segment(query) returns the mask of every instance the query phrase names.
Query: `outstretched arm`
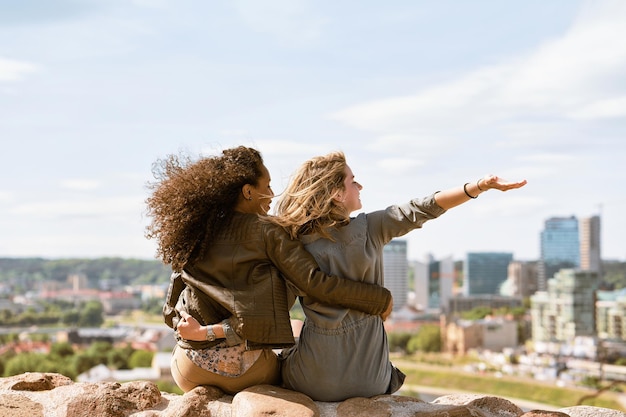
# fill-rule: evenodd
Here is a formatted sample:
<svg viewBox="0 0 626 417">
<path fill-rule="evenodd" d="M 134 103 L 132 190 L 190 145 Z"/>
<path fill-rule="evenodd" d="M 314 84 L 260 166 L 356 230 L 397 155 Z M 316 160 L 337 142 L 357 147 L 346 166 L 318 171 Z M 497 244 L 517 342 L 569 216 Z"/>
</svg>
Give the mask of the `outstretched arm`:
<svg viewBox="0 0 626 417">
<path fill-rule="evenodd" d="M 435 194 L 435 201 L 443 209 L 447 210 L 462 204 L 477 197 L 484 192 L 490 189 L 495 189 L 503 191 L 520 188 L 524 186 L 528 181 L 524 180 L 513 182 L 505 180 L 495 175 L 488 175 L 475 182 L 467 183 L 463 186 L 456 187 L 439 192 Z"/>
</svg>

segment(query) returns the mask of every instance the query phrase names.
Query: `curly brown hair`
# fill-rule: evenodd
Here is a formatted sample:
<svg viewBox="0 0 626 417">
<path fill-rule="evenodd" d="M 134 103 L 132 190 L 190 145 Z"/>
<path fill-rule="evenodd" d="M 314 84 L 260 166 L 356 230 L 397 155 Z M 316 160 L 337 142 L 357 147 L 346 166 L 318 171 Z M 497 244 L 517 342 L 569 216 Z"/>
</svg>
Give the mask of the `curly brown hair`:
<svg viewBox="0 0 626 417">
<path fill-rule="evenodd" d="M 154 191 L 146 200 L 148 216 L 152 218 L 151 223 L 146 228 L 146 238 L 156 239 L 158 244 L 156 256 L 166 264 L 170 264 L 174 271 L 181 271 L 188 263 L 192 263 L 200 259 L 209 247 L 213 238 L 229 221 L 232 216 L 243 186 L 247 184 L 256 186 L 263 173 L 263 160 L 260 152 L 252 148 L 241 146 L 234 148 L 223 150 L 221 156 L 203 157 L 195 161 L 184 155 L 170 155 L 163 159 L 158 160 L 153 164 L 152 171 L 156 181 L 148 183 L 148 188 Z"/>
</svg>

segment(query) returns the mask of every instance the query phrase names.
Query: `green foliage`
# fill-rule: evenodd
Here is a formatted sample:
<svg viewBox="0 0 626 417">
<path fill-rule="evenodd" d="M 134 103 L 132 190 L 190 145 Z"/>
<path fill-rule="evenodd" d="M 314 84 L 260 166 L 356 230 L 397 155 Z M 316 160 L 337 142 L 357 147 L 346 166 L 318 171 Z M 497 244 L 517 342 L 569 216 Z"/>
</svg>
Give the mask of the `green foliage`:
<svg viewBox="0 0 626 417">
<path fill-rule="evenodd" d="M 590 376 L 585 376 L 581 381 L 581 385 L 584 386 L 596 389 L 599 389 L 601 386 L 601 381 L 598 377 Z"/>
<path fill-rule="evenodd" d="M 407 351 L 410 353 L 414 353 L 418 351 L 423 352 L 441 352 L 441 331 L 439 325 L 432 324 L 428 324 L 421 327 L 417 333 L 410 338 L 407 344 Z"/>
<path fill-rule="evenodd" d="M 130 364 L 132 355 L 136 351 L 129 343 L 125 347 L 112 349 L 107 356 L 107 364 L 110 368 L 117 369 L 129 369 L 135 367 Z"/>
<path fill-rule="evenodd" d="M 0 282 L 9 282 L 13 284 L 16 293 L 23 293 L 26 289 L 31 289 L 35 283 L 47 280 L 66 282 L 68 275 L 76 274 L 84 274 L 93 288 L 101 288 L 100 284 L 105 284 L 113 281 L 121 285 L 167 283 L 172 270 L 157 260 L 147 260 L 116 258 L 79 259 L 63 259 L 51 260 L 40 258 L 0 258 Z"/>
<path fill-rule="evenodd" d="M 305 315 L 302 307 L 299 301 L 299 299 L 296 299 L 295 303 L 292 307 L 290 311 L 290 318 L 293 320 L 300 320 L 304 321 L 305 319 Z"/>
<path fill-rule="evenodd" d="M 153 354 L 152 352 L 145 351 L 135 351 L 130 344 L 122 347 L 113 347 L 109 342 L 95 342 L 85 349 L 77 351 L 68 343 L 62 342 L 51 344 L 50 354 L 36 353 L 26 353 L 16 354 L 12 352 L 6 353 L 0 356 L 0 375 L 7 376 L 15 375 L 27 372 L 52 372 L 59 373 L 74 379 L 79 375 L 100 364 L 116 369 L 126 369 L 139 366 L 150 366 Z M 142 353 L 136 356 L 137 352 Z"/>
<path fill-rule="evenodd" d="M 163 307 L 165 300 L 160 298 L 151 298 L 142 302 L 141 310 L 147 313 L 160 316 L 162 315 Z"/>
<path fill-rule="evenodd" d="M 97 301 L 88 301 L 80 311 L 79 316 L 79 326 L 84 327 L 98 327 L 104 322 L 103 311 L 103 307 L 101 303 Z"/>
<path fill-rule="evenodd" d="M 104 313 L 102 304 L 97 301 L 89 301 L 76 307 L 72 304 L 59 300 L 60 301 L 47 302 L 41 304 L 41 312 L 32 307 L 20 314 L 12 313 L 6 310 L 0 311 L 0 326 L 30 326 L 34 325 L 43 326 L 50 326 L 60 324 L 71 327 L 99 327 L 104 321 Z M 48 337 L 44 335 L 40 337 Z"/>
<path fill-rule="evenodd" d="M 184 393 L 176 384 L 170 381 L 165 381 L 161 380 L 156 382 L 157 387 L 158 387 L 161 392 L 166 392 L 181 395 L 185 394 Z"/>
<path fill-rule="evenodd" d="M 626 287 L 626 262 L 614 261 L 604 261 L 602 267 L 604 272 L 603 279 L 604 282 L 615 289 L 620 289 Z"/>
<path fill-rule="evenodd" d="M 389 347 L 390 352 L 407 352 L 407 347 L 408 343 L 412 336 L 412 334 L 407 332 L 389 332 L 387 335 Z"/>
<path fill-rule="evenodd" d="M 145 367 L 151 367 L 153 358 L 155 353 L 149 351 L 143 350 L 137 350 L 131 354 L 129 361 L 130 368 Z"/>
<path fill-rule="evenodd" d="M 100 363 L 95 357 L 85 352 L 80 353 L 76 354 L 70 359 L 71 369 L 78 375 L 87 371 Z"/>
<path fill-rule="evenodd" d="M 51 345 L 50 354 L 51 357 L 61 358 L 65 358 L 70 357 L 74 354 L 74 349 L 70 343 L 66 342 L 61 342 L 57 343 L 54 343 Z"/>
<path fill-rule="evenodd" d="M 590 393 L 588 389 L 561 388 L 546 384 L 539 385 L 535 380 L 524 381 L 517 378 L 500 378 L 496 379 L 489 375 L 481 375 L 474 373 L 466 373 L 454 368 L 447 369 L 443 368 L 436 369 L 420 367 L 413 359 L 409 362 L 396 359 L 394 363 L 407 375 L 405 386 L 416 384 L 432 387 L 443 387 L 448 390 L 455 389 L 466 391 L 470 388 L 473 392 L 484 393 L 505 398 L 517 398 L 546 404 L 550 404 L 560 407 L 568 407 L 576 404 L 583 397 Z M 605 393 L 601 397 L 593 398 L 583 404 L 619 410 L 624 410 L 619 401 L 610 393 Z"/>
<path fill-rule="evenodd" d="M 4 377 L 11 376 L 29 372 L 36 372 L 34 371 L 44 372 L 44 369 L 48 368 L 46 361 L 47 361 L 47 356 L 39 353 L 25 353 L 16 356 L 8 360 L 5 365 Z"/>
<path fill-rule="evenodd" d="M 461 313 L 461 318 L 468 320 L 480 320 L 493 313 L 491 307 L 482 306 L 478 306 L 469 311 Z"/>
</svg>

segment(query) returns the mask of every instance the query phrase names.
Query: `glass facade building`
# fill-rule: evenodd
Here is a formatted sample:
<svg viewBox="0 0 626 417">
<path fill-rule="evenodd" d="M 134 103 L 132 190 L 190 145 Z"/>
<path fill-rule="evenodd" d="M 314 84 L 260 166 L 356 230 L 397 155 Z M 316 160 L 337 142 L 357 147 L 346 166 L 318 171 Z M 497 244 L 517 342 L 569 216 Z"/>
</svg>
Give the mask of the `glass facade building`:
<svg viewBox="0 0 626 417">
<path fill-rule="evenodd" d="M 547 281 L 551 278 L 561 269 L 580 268 L 580 243 L 578 221 L 576 217 L 572 216 L 570 217 L 554 217 L 545 221 L 544 230 L 540 233 L 541 247 L 541 254 L 538 271 L 538 284 L 539 290 L 545 291 Z"/>
<path fill-rule="evenodd" d="M 509 263 L 513 260 L 513 254 L 500 252 L 475 252 L 473 253 L 468 253 L 464 266 L 463 294 L 466 296 L 473 295 L 498 295 L 502 284 L 507 280 Z"/>
</svg>

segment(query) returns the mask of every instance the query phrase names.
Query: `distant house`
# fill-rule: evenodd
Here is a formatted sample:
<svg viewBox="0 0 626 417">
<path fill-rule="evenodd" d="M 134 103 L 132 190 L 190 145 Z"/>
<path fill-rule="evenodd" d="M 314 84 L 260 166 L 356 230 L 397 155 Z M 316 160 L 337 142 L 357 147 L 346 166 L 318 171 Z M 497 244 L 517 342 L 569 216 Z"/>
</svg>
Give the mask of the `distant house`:
<svg viewBox="0 0 626 417">
<path fill-rule="evenodd" d="M 127 328 L 123 328 L 108 328 L 104 329 L 98 328 L 79 328 L 66 331 L 61 331 L 57 333 L 57 341 L 62 342 L 66 342 L 77 345 L 88 345 L 97 342 L 106 342 L 114 344 L 128 340 L 131 330 Z"/>
<path fill-rule="evenodd" d="M 501 318 L 496 318 L 471 321 L 472 320 L 455 320 L 449 323 L 444 324 L 442 334 L 442 350 L 447 353 L 463 355 L 472 349 L 481 349 L 499 352 L 506 348 L 513 348 L 517 347 L 518 343 L 517 321 Z"/>
</svg>

